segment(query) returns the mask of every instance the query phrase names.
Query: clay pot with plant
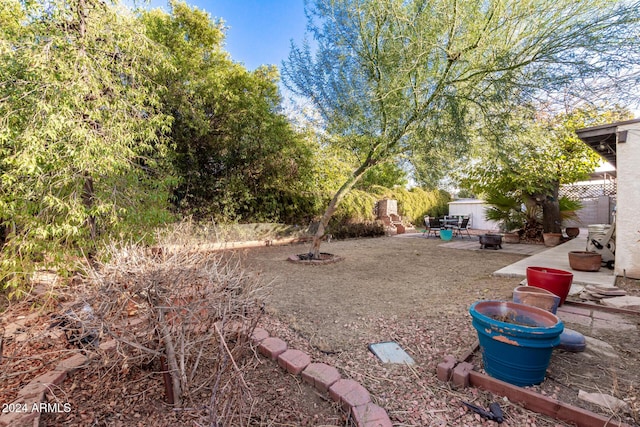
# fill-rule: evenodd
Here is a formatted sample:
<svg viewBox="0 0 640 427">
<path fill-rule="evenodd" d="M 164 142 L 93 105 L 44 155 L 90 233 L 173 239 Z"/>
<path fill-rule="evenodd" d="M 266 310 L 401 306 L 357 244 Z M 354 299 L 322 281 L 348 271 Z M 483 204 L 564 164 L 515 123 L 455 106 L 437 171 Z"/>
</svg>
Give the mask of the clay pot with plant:
<svg viewBox="0 0 640 427">
<path fill-rule="evenodd" d="M 555 246 L 561 243 L 565 240 L 561 231 L 563 224 L 570 221 L 579 222 L 579 218 L 576 212 L 582 207 L 582 203 L 577 200 L 571 199 L 565 196 L 563 196 L 558 199 L 558 207 L 560 215 L 560 231 L 553 230 L 552 232 L 545 231 L 543 234 L 544 242 L 546 246 Z M 573 237 L 577 236 L 579 232 L 579 228 L 577 228 L 577 233 L 574 234 Z"/>
<path fill-rule="evenodd" d="M 560 215 L 562 224 L 565 226 L 565 232 L 569 238 L 573 238 L 577 237 L 580 231 L 579 227 L 574 225 L 582 223 L 577 213 L 584 205 L 578 200 L 571 199 L 563 196 L 559 200 Z M 571 224 L 571 226 L 567 226 L 567 224 Z"/>
</svg>

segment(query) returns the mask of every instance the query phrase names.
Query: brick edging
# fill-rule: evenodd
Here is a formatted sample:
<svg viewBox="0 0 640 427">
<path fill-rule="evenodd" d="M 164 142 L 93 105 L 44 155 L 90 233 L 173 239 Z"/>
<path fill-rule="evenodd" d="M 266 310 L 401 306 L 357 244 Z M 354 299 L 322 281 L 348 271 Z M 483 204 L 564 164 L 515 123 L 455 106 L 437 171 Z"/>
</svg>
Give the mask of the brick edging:
<svg viewBox="0 0 640 427">
<path fill-rule="evenodd" d="M 286 342 L 278 338 L 269 336 L 268 332 L 262 328 L 255 328 L 250 338 L 253 344 L 257 346 L 259 353 L 272 360 L 277 361 L 278 365 L 293 375 L 300 375 L 304 381 L 316 388 L 320 392 L 329 394 L 330 398 L 349 413 L 357 427 L 393 427 L 386 410 L 372 402 L 369 391 L 356 381 L 343 378 L 335 367 L 322 363 L 312 363 L 311 357 L 305 352 L 294 349 L 289 349 Z"/>
<path fill-rule="evenodd" d="M 57 412 L 66 410 L 64 404 L 54 403 L 46 404 L 45 399 L 47 392 L 54 386 L 60 386 L 68 375 L 79 369 L 96 356 L 95 354 L 87 356 L 79 352 L 63 360 L 56 365 L 54 369 L 38 376 L 32 380 L 20 390 L 16 399 L 9 404 L 10 412 L 0 414 L 0 427 L 17 426 L 28 426 L 39 427 L 41 413 L 56 411 Z M 99 347 L 101 351 L 108 352 L 115 351 L 116 343 L 114 340 L 103 342 Z"/>
<path fill-rule="evenodd" d="M 350 414 L 357 427 L 391 427 L 392 424 L 385 410 L 371 401 L 370 392 L 356 381 L 343 378 L 335 367 L 322 363 L 312 363 L 311 357 L 303 351 L 288 348 L 287 342 L 275 337 L 270 337 L 268 332 L 261 328 L 255 328 L 250 338 L 261 354 L 277 362 L 279 366 L 294 375 L 299 375 L 303 380 L 324 394 L 328 393 L 331 399 L 337 403 Z M 60 386 L 67 376 L 85 365 L 97 355 L 87 356 L 78 352 L 58 363 L 54 369 L 38 376 L 21 389 L 17 397 L 11 404 L 15 408 L 26 408 L 26 411 L 4 413 L 0 415 L 0 427 L 17 426 L 28 426 L 38 427 L 41 413 L 52 410 L 64 410 L 64 406 L 43 408 L 39 405 L 45 401 L 46 393 L 53 386 Z M 114 339 L 103 343 L 98 347 L 105 352 L 114 351 L 117 345 Z"/>
</svg>

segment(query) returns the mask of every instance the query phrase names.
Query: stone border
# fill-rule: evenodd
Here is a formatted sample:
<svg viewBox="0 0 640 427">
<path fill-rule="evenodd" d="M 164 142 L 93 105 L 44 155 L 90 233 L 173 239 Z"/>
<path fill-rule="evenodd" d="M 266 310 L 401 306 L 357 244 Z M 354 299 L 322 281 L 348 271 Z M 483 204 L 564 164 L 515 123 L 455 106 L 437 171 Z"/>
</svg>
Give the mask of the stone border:
<svg viewBox="0 0 640 427">
<path fill-rule="evenodd" d="M 361 385 L 352 379 L 344 379 L 335 367 L 322 363 L 312 363 L 311 358 L 306 352 L 288 348 L 287 342 L 275 337 L 271 337 L 265 329 L 255 328 L 250 338 L 260 354 L 274 361 L 290 374 L 301 376 L 304 381 L 323 393 L 328 394 L 330 398 L 349 413 L 357 427 L 393 427 L 386 410 L 372 403 L 370 393 Z M 21 410 L 0 414 L 0 427 L 20 427 L 25 426 L 38 427 L 41 414 L 50 410 L 65 411 L 64 404 L 46 403 L 46 394 L 54 386 L 60 386 L 67 376 L 86 365 L 92 359 L 97 357 L 97 352 L 88 356 L 79 351 L 75 354 L 57 364 L 54 369 L 38 376 L 21 389 L 17 397 L 10 405 Z M 99 349 L 107 354 L 116 350 L 117 344 L 115 340 L 110 340 L 100 344 Z"/>
<path fill-rule="evenodd" d="M 372 402 L 370 393 L 360 384 L 353 380 L 343 378 L 335 367 L 322 363 L 312 363 L 311 358 L 307 353 L 294 349 L 289 349 L 286 342 L 276 337 L 270 337 L 268 332 L 262 328 L 255 328 L 250 338 L 251 342 L 256 345 L 259 353 L 273 361 L 277 361 L 278 365 L 293 375 L 300 375 L 304 381 L 323 393 L 328 393 L 331 399 L 349 413 L 357 427 L 393 427 L 386 411 Z"/>
</svg>

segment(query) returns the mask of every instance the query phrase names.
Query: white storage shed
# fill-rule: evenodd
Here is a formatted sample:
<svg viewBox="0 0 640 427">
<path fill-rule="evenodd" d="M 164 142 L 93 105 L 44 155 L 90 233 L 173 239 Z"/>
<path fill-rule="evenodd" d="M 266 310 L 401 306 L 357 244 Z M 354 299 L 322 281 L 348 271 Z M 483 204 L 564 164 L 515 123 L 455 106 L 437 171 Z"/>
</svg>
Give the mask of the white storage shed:
<svg viewBox="0 0 640 427">
<path fill-rule="evenodd" d="M 498 223 L 486 219 L 485 212 L 489 206 L 485 201 L 477 199 L 460 199 L 449 203 L 449 215 L 453 216 L 464 215 L 470 215 L 470 228 L 481 230 L 498 230 L 499 228 Z"/>
</svg>

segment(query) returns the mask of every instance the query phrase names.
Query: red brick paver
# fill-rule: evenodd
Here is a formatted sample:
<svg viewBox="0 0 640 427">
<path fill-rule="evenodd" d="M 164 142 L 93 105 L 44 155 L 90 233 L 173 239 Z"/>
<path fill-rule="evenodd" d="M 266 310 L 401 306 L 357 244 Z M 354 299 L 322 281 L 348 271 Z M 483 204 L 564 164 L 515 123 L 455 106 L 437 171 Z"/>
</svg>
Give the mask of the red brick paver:
<svg viewBox="0 0 640 427">
<path fill-rule="evenodd" d="M 369 392 L 364 387 L 354 380 L 348 379 L 340 379 L 329 388 L 329 392 L 330 396 L 335 402 L 340 403 L 345 410 L 349 410 L 353 407 L 363 405 L 369 403 L 371 399 Z"/>
<path fill-rule="evenodd" d="M 353 407 L 351 411 L 352 416 L 356 424 L 361 427 L 391 427 L 392 424 L 385 410 L 377 405 L 370 402 L 369 403 Z"/>
<path fill-rule="evenodd" d="M 17 399 L 9 405 L 9 412 L 0 414 L 0 427 L 6 427 L 38 426 L 40 415 L 39 411 L 33 409 L 34 405 L 39 405 L 44 399 L 45 390 L 41 384 L 31 383 L 23 388 L 19 394 Z"/>
<path fill-rule="evenodd" d="M 40 375 L 31 381 L 30 384 L 39 384 L 44 386 L 48 388 L 51 385 L 59 385 L 63 382 L 67 375 L 66 371 L 53 370 L 41 375 Z"/>
<path fill-rule="evenodd" d="M 446 355 L 443 362 L 439 363 L 437 366 L 437 377 L 439 380 L 447 382 L 451 380 L 453 374 L 453 370 L 458 362 L 455 357 L 451 355 Z"/>
<path fill-rule="evenodd" d="M 261 354 L 272 359 L 272 360 L 276 360 L 279 355 L 283 353 L 287 350 L 287 343 L 282 340 L 274 337 L 270 337 L 265 339 L 259 344 L 258 349 Z"/>
<path fill-rule="evenodd" d="M 264 339 L 269 338 L 269 334 L 265 329 L 261 328 L 255 328 L 250 338 L 253 343 L 257 345 L 258 344 L 264 340 Z"/>
<path fill-rule="evenodd" d="M 58 364 L 55 368 L 55 370 L 62 371 L 73 372 L 87 363 L 88 357 L 81 354 L 77 354 L 64 360 Z"/>
<path fill-rule="evenodd" d="M 313 385 L 318 390 L 322 392 L 327 392 L 330 386 L 342 378 L 337 369 L 329 365 L 322 363 L 312 363 L 303 370 L 301 374 L 303 379 L 308 383 Z"/>
<path fill-rule="evenodd" d="M 473 364 L 466 362 L 461 362 L 455 367 L 453 371 L 453 375 L 452 379 L 454 384 L 459 387 L 465 388 L 469 386 L 469 372 L 473 370 L 474 367 Z"/>
<path fill-rule="evenodd" d="M 309 355 L 299 350 L 289 349 L 284 352 L 278 356 L 278 365 L 285 369 L 290 373 L 296 375 L 303 371 L 311 362 L 311 359 Z"/>
</svg>

